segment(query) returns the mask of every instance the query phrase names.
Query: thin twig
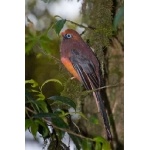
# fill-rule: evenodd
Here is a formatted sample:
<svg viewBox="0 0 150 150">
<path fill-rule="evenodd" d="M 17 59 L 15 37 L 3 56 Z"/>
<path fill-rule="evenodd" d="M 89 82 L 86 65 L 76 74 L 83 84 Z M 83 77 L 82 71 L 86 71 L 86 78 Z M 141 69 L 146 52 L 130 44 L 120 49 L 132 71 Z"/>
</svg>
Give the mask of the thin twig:
<svg viewBox="0 0 150 150">
<path fill-rule="evenodd" d="M 89 93 L 103 89 L 107 88 L 116 87 L 124 84 L 122 83 L 116 83 L 118 84 L 104 86 L 96 89 L 85 91 L 85 93 Z"/>
<path fill-rule="evenodd" d="M 81 24 L 79 24 L 70 20 L 65 19 L 65 20 L 69 22 L 82 28 L 86 28 L 84 29 L 88 28 L 94 30 L 97 28 L 90 26 L 85 26 Z M 59 18 L 63 19 L 63 18 L 58 15 L 54 16 L 56 17 L 60 17 Z"/>
</svg>

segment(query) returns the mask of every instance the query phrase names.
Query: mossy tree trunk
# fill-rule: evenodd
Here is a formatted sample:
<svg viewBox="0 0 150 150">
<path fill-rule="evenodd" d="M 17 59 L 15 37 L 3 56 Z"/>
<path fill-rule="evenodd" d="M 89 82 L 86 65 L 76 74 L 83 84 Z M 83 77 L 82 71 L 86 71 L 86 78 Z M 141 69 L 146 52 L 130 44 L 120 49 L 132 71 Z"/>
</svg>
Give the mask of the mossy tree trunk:
<svg viewBox="0 0 150 150">
<path fill-rule="evenodd" d="M 123 150 L 124 130 L 123 126 L 124 122 L 124 116 L 123 112 L 124 108 L 124 97 L 123 82 L 124 78 L 123 74 L 124 61 L 122 44 L 119 44 L 124 40 L 113 37 L 113 32 L 112 23 L 114 14 L 113 13 L 113 0 L 85 0 L 82 6 L 83 22 L 86 22 L 90 27 L 95 28 L 94 30 L 89 28 L 87 29 L 83 38 L 88 41 L 89 45 L 93 48 L 94 52 L 96 53 L 101 65 L 101 69 L 105 80 L 105 85 L 112 86 L 106 89 L 106 94 L 104 100 L 106 105 L 110 120 L 113 137 L 113 145 L 114 149 Z M 82 96 L 76 90 L 72 92 L 77 94 L 71 96 L 73 100 L 74 98 L 79 105 L 82 103 L 82 110 L 88 119 L 98 116 L 95 101 L 92 96 L 92 94 L 84 97 Z M 99 120 L 99 124 L 93 124 L 86 120 L 80 118 L 78 125 L 84 135 L 93 137 L 96 136 L 101 135 L 105 136 L 105 132 L 102 119 Z M 119 33 L 119 37 L 123 37 L 123 32 Z M 75 80 L 70 82 L 76 82 Z M 112 85 L 116 85 L 114 88 Z M 120 29 L 123 31 L 123 28 Z"/>
</svg>

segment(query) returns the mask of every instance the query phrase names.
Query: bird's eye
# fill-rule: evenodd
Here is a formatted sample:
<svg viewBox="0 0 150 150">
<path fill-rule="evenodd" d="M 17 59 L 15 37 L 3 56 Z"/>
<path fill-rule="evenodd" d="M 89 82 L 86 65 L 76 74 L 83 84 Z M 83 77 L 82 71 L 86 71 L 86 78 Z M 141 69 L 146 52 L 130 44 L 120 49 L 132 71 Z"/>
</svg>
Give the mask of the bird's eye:
<svg viewBox="0 0 150 150">
<path fill-rule="evenodd" d="M 69 39 L 70 38 L 73 36 L 70 34 L 65 34 L 65 38 Z"/>
</svg>

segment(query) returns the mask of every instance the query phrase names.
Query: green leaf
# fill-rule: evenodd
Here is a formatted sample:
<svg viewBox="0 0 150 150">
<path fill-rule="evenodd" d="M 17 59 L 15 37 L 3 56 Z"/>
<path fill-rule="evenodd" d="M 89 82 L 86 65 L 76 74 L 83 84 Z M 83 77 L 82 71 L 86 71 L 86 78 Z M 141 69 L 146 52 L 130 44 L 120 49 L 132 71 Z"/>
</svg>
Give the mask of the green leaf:
<svg viewBox="0 0 150 150">
<path fill-rule="evenodd" d="M 74 107 L 72 108 L 76 109 L 76 104 L 70 99 L 66 97 L 60 96 L 51 96 L 53 97 L 49 97 L 48 99 L 55 100 L 59 101 L 70 106 L 70 107 Z"/>
<path fill-rule="evenodd" d="M 37 100 L 39 101 L 40 100 L 44 100 L 45 98 L 45 96 L 41 93 L 40 93 L 35 96 L 38 96 Z"/>
<path fill-rule="evenodd" d="M 106 141 L 103 143 L 102 150 L 111 150 L 111 147 L 109 142 L 107 141 Z"/>
<path fill-rule="evenodd" d="M 65 121 L 56 114 L 52 113 L 40 113 L 35 115 L 32 117 L 37 118 L 42 118 L 42 117 L 46 118 L 50 118 L 53 124 L 57 126 L 57 127 L 64 128 L 68 128 L 68 125 L 64 122 Z"/>
<path fill-rule="evenodd" d="M 40 101 L 42 100 L 36 102 L 39 108 L 40 107 L 41 108 L 43 112 L 48 113 L 47 104 L 46 105 L 45 101 Z"/>
<path fill-rule="evenodd" d="M 90 142 L 90 141 L 86 139 L 82 139 L 82 149 L 85 150 L 91 150 L 92 148 L 92 142 Z"/>
<path fill-rule="evenodd" d="M 27 100 L 26 100 L 25 104 L 26 104 L 30 103 L 34 110 L 37 110 L 35 111 L 39 112 L 39 106 L 38 106 L 36 101 L 31 99 Z"/>
<path fill-rule="evenodd" d="M 33 85 L 30 86 L 34 87 L 37 87 L 38 85 L 38 84 L 35 80 L 31 79 L 32 80 L 27 80 L 26 79 L 25 84 L 29 83 Z"/>
<path fill-rule="evenodd" d="M 36 114 L 32 117 L 37 118 L 57 118 L 58 116 L 56 114 L 52 113 L 40 113 Z"/>
<path fill-rule="evenodd" d="M 56 118 L 51 118 L 53 124 L 57 126 L 57 127 L 64 128 L 68 128 L 68 126 L 64 121 L 62 118 L 58 117 Z"/>
<path fill-rule="evenodd" d="M 34 46 L 36 44 L 34 43 L 36 42 L 32 41 L 28 43 L 26 43 L 25 48 L 25 54 L 29 54 Z"/>
<path fill-rule="evenodd" d="M 102 150 L 101 143 L 97 142 L 95 144 L 95 150 Z"/>
<path fill-rule="evenodd" d="M 53 44 L 55 44 L 54 41 L 50 40 L 50 38 L 46 35 L 48 34 L 41 36 L 39 42 L 42 49 L 43 50 L 46 52 L 48 52 L 48 53 L 52 51 L 52 47 L 54 47 Z"/>
<path fill-rule="evenodd" d="M 119 24 L 124 15 L 124 6 L 120 7 L 115 16 L 114 19 L 113 24 L 115 32 L 116 31 Z"/>
<path fill-rule="evenodd" d="M 74 143 L 75 143 L 77 150 L 80 150 L 81 148 L 80 144 L 81 146 L 81 139 L 73 135 L 68 133 Z M 84 149 L 82 150 L 87 150 L 85 149 Z"/>
<path fill-rule="evenodd" d="M 36 119 L 35 122 L 39 124 L 39 129 L 38 131 L 41 135 L 42 134 L 43 137 L 47 137 L 49 134 L 49 130 L 46 123 L 42 120 Z"/>
<path fill-rule="evenodd" d="M 57 34 L 59 35 L 60 32 L 64 25 L 66 21 L 65 19 L 60 19 L 62 20 L 58 20 L 54 26 L 54 28 Z"/>
<path fill-rule="evenodd" d="M 96 142 L 101 142 L 102 143 L 106 141 L 104 138 L 98 136 L 92 139 Z"/>
<path fill-rule="evenodd" d="M 26 101 L 33 100 L 34 100 L 34 99 L 31 94 L 32 93 L 28 91 L 30 90 L 25 89 L 25 99 Z"/>
<path fill-rule="evenodd" d="M 25 130 L 26 130 L 31 126 L 33 121 L 30 119 L 26 119 L 25 122 Z"/>
<path fill-rule="evenodd" d="M 32 89 L 30 90 L 33 92 L 37 92 L 38 94 L 39 91 Z"/>
<path fill-rule="evenodd" d="M 108 141 L 101 137 L 96 137 L 93 139 L 96 143 L 97 147 L 99 147 L 98 143 L 102 143 L 102 150 L 111 150 L 110 143 Z"/>
<path fill-rule="evenodd" d="M 49 79 L 45 81 L 41 86 L 41 90 L 42 90 L 43 86 L 49 82 L 55 82 L 60 84 L 61 86 L 62 84 L 59 80 L 55 79 Z"/>
<path fill-rule="evenodd" d="M 35 138 L 36 138 L 36 134 L 38 130 L 38 123 L 34 122 L 32 122 L 31 128 L 31 132 L 34 137 Z"/>
</svg>

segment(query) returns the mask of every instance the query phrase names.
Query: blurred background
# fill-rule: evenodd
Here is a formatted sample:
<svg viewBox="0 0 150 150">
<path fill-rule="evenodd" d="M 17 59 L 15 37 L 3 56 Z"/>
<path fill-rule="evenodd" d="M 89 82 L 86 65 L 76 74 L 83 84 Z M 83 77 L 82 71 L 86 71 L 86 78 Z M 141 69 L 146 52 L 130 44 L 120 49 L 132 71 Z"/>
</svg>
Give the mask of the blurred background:
<svg viewBox="0 0 150 150">
<path fill-rule="evenodd" d="M 33 79 L 40 87 L 46 80 L 53 79 L 60 81 L 62 85 L 55 82 L 49 82 L 48 84 L 44 84 L 42 91 L 45 99 L 52 96 L 59 95 L 71 98 L 76 103 L 78 110 L 82 112 L 89 121 L 79 116 L 74 121 L 79 128 L 82 135 L 89 137 L 94 137 L 98 135 L 105 135 L 102 122 L 98 123 L 97 118 L 96 106 L 91 95 L 82 94 L 83 88 L 77 80 L 70 80 L 71 76 L 63 67 L 60 61 L 59 47 L 61 39 L 59 32 L 69 28 L 75 29 L 77 31 L 81 34 L 82 32 L 82 37 L 93 49 L 101 63 L 106 86 L 108 86 L 106 89 L 108 113 L 110 117 L 111 128 L 113 135 L 113 149 L 119 150 L 123 150 L 124 144 L 124 90 L 123 86 L 124 80 L 124 0 L 25 0 L 25 15 L 25 77 L 26 81 Z M 44 141 L 42 137 L 37 131 L 36 138 L 32 135 L 33 133 L 27 129 L 25 134 L 26 146 L 26 150 L 34 150 L 48 149 L 47 145 Z M 68 144 L 68 137 L 66 134 L 61 140 Z M 71 140 L 70 149 L 76 149 L 76 147 Z M 31 85 L 26 83 L 26 90 L 30 89 Z M 25 119 L 29 119 L 28 114 Z M 60 108 L 57 104 L 56 108 Z M 100 134 L 99 129 L 101 129 Z M 92 150 L 92 146 L 90 146 Z"/>
</svg>

